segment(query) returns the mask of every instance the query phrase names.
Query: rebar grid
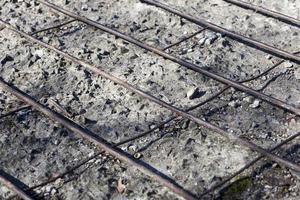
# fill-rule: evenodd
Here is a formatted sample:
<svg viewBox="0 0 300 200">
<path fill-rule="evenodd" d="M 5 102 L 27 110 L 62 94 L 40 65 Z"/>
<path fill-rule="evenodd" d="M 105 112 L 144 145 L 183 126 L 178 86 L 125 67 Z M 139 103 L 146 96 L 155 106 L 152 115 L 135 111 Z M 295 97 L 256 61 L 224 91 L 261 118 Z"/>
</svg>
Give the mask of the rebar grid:
<svg viewBox="0 0 300 200">
<path fill-rule="evenodd" d="M 12 87 L 11 85 L 0 79 L 1 85 L 8 91 L 12 92 L 23 100 L 30 101 L 30 102 L 29 105 L 35 104 L 34 108 L 41 106 L 41 111 L 45 114 L 54 113 L 59 115 L 51 110 L 36 102 L 32 102 L 27 94 L 23 93 L 16 88 Z M 88 68 L 92 67 L 92 66 L 72 56 L 60 51 L 49 45 L 43 43 L 25 33 L 15 29 L 8 24 L 5 25 L 10 29 L 35 42 L 41 45 L 51 49 L 71 60 Z M 209 193 L 227 182 L 243 171 L 248 168 L 262 158 L 264 156 L 260 156 L 250 162 L 244 167 L 240 170 L 228 178 L 203 193 L 200 197 Z M 173 117 L 169 119 L 150 130 L 144 133 L 133 138 L 130 138 L 112 146 L 120 145 L 136 139 L 140 138 L 149 134 L 155 130 L 163 126 L 178 117 Z M 225 86 L 221 91 L 209 98 L 205 101 L 184 111 L 179 110 L 179 112 L 183 112 L 183 114 L 191 110 L 195 109 L 216 98 L 227 90 L 231 86 Z M 239 82 L 241 83 L 248 82 L 260 77 L 266 74 L 270 71 L 284 62 L 284 60 L 282 60 L 264 72 L 253 78 Z M 180 195 L 188 199 L 195 199 L 195 196 L 189 192 L 184 190 L 179 186 L 175 184 L 175 190 L 180 189 L 182 193 L 178 195 Z M 270 152 L 276 149 L 290 141 L 299 136 L 300 133 L 298 133 L 278 144 L 274 147 L 269 150 Z M 200 30 L 194 34 L 175 43 L 170 45 L 162 50 L 164 50 L 177 45 L 182 42 L 192 37 L 207 28 L 203 28 L 205 29 Z M 86 163 L 90 160 L 95 158 L 103 152 L 101 152 L 90 158 L 84 160 L 70 170 L 74 170 Z M 4 117 L 24 109 L 30 108 L 30 106 L 25 106 L 19 109 L 13 111 L 3 116 Z M 54 180 L 50 180 L 33 187 L 28 189 L 28 190 L 36 188 L 44 185 Z M 72 20 L 52 28 L 58 28 L 76 20 Z M 194 116 L 188 114 L 186 117 L 191 117 L 191 119 L 196 121 Z M 37 33 L 51 29 L 51 27 L 46 29 L 35 32 Z M 299 166 L 295 165 L 293 170 L 299 170 Z M 66 172 L 56 177 L 63 177 L 67 172 Z M 101 71 L 106 75 L 103 76 L 109 76 L 105 72 Z M 148 95 L 140 91 L 142 93 L 141 95 Z M 156 102 L 157 102 L 157 99 L 151 99 Z M 167 180 L 167 184 L 169 184 L 170 180 Z M 74 126 L 78 126 L 77 124 L 73 124 Z M 177 192 L 173 190 L 174 192 L 178 194 L 178 191 Z M 65 117 L 60 115 L 61 118 Z M 277 105 L 279 107 L 283 106 Z M 144 97 L 147 98 L 152 98 L 148 97 Z M 171 107 L 168 109 L 172 109 Z M 117 77 L 114 78 L 118 79 Z M 136 89 L 137 88 L 131 88 Z M 268 153 L 268 151 L 265 152 Z"/>
</svg>

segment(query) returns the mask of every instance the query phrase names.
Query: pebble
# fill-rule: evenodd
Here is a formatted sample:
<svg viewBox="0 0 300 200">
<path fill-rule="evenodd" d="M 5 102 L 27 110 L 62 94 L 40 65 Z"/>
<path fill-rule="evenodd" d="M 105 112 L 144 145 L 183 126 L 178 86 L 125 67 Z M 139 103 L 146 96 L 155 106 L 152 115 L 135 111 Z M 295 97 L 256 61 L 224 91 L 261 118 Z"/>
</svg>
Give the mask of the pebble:
<svg viewBox="0 0 300 200">
<path fill-rule="evenodd" d="M 4 25 L 0 25 L 0 31 L 4 29 L 6 26 Z"/>
<path fill-rule="evenodd" d="M 140 153 L 135 153 L 134 156 L 134 158 L 138 159 L 142 157 L 142 154 Z"/>
<path fill-rule="evenodd" d="M 47 43 L 49 43 L 50 39 L 50 38 L 45 36 L 45 37 L 42 38 L 43 41 Z"/>
<path fill-rule="evenodd" d="M 218 37 L 216 34 L 217 33 L 211 32 L 209 32 L 208 34 L 207 32 L 206 39 L 205 43 L 209 45 L 213 44 L 216 40 Z"/>
<path fill-rule="evenodd" d="M 269 60 L 272 59 L 272 55 L 268 55 L 265 57 Z"/>
<path fill-rule="evenodd" d="M 199 41 L 199 45 L 205 45 L 203 44 L 209 45 L 213 44 L 216 40 L 218 37 L 215 33 L 211 32 L 207 33 L 205 37 L 201 38 Z"/>
<path fill-rule="evenodd" d="M 6 55 L 1 61 L 1 63 L 2 67 L 5 63 L 13 61 L 14 59 L 12 56 L 8 55 Z"/>
<path fill-rule="evenodd" d="M 225 39 L 227 38 L 221 38 L 220 41 L 221 48 L 222 47 L 224 48 L 230 45 L 229 41 L 227 40 Z"/>
<path fill-rule="evenodd" d="M 284 67 L 287 68 L 292 68 L 294 66 L 292 62 L 287 61 L 284 63 Z"/>
<path fill-rule="evenodd" d="M 258 108 L 260 105 L 260 101 L 257 99 L 255 99 L 253 103 L 249 105 L 249 107 L 254 108 Z"/>
<path fill-rule="evenodd" d="M 187 97 L 191 100 L 196 98 L 200 98 L 199 97 L 204 95 L 206 93 L 202 91 L 200 91 L 198 87 L 192 87 L 192 88 L 188 90 L 187 95 Z"/>
<path fill-rule="evenodd" d="M 190 124 L 190 120 L 185 120 L 182 124 L 181 128 L 183 129 L 187 129 L 188 128 Z"/>
<path fill-rule="evenodd" d="M 85 4 L 84 6 L 83 4 L 81 8 L 83 11 L 87 11 L 88 10 L 88 6 Z"/>
<path fill-rule="evenodd" d="M 137 146 L 133 144 L 129 145 L 127 149 L 131 152 L 136 152 L 137 150 Z"/>
<path fill-rule="evenodd" d="M 198 43 L 200 44 L 198 45 L 202 45 L 201 46 L 205 44 L 206 38 L 204 37 L 205 38 L 201 38 Z"/>
<path fill-rule="evenodd" d="M 255 99 L 251 96 L 246 96 L 248 97 L 244 97 L 243 100 L 244 101 L 249 102 L 247 103 L 252 103 L 254 100 Z"/>
<path fill-rule="evenodd" d="M 38 49 L 40 50 L 37 50 L 33 53 L 35 54 L 39 56 L 39 57 L 43 57 L 44 53 L 44 50 L 42 49 Z"/>
<path fill-rule="evenodd" d="M 239 105 L 237 101 L 232 101 L 228 103 L 228 105 L 234 108 L 237 108 Z"/>
<path fill-rule="evenodd" d="M 56 188 L 52 188 L 50 193 L 52 194 L 50 195 L 55 195 L 57 193 L 57 189 Z"/>
<path fill-rule="evenodd" d="M 49 192 L 52 190 L 52 186 L 46 186 L 45 188 L 45 192 L 51 193 Z"/>
</svg>

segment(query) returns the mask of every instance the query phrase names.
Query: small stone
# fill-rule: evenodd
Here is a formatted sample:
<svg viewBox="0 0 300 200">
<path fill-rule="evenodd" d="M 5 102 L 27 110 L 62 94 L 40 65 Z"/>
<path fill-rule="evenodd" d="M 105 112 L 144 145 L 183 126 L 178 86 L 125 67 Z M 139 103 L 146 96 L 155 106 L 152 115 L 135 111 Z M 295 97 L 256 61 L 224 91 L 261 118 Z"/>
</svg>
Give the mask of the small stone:
<svg viewBox="0 0 300 200">
<path fill-rule="evenodd" d="M 133 144 L 130 144 L 127 149 L 131 152 L 136 152 L 137 148 L 137 146 Z"/>
<path fill-rule="evenodd" d="M 268 55 L 265 57 L 269 60 L 272 59 L 272 55 L 268 54 L 270 55 Z"/>
<path fill-rule="evenodd" d="M 205 44 L 206 38 L 204 38 L 206 37 L 202 38 L 198 41 L 199 45 L 201 45 L 201 46 Z"/>
<path fill-rule="evenodd" d="M 228 103 L 228 105 L 234 108 L 237 108 L 239 105 L 237 101 L 232 101 Z"/>
<path fill-rule="evenodd" d="M 198 87 L 195 87 L 191 88 L 189 91 L 188 89 L 187 96 L 190 100 L 197 98 L 198 98 L 204 95 L 205 93 L 204 91 L 200 91 Z"/>
<path fill-rule="evenodd" d="M 254 108 L 258 108 L 260 105 L 260 101 L 257 99 L 255 99 L 253 103 L 249 105 L 249 107 Z"/>
<path fill-rule="evenodd" d="M 157 125 L 153 124 L 152 123 L 149 127 L 151 130 L 156 128 Z"/>
<path fill-rule="evenodd" d="M 284 67 L 287 68 L 292 68 L 294 66 L 292 62 L 288 61 L 287 60 L 284 64 Z"/>
<path fill-rule="evenodd" d="M 227 40 L 225 39 L 227 38 L 221 38 L 220 41 L 221 48 L 222 47 L 224 48 L 230 45 L 229 41 Z"/>
<path fill-rule="evenodd" d="M 57 193 L 57 189 L 56 188 L 52 188 L 50 193 L 52 194 L 50 195 L 55 195 Z"/>
<path fill-rule="evenodd" d="M 182 124 L 181 128 L 183 129 L 187 129 L 188 128 L 190 124 L 190 120 L 185 120 Z"/>
<path fill-rule="evenodd" d="M 252 122 L 251 127 L 252 129 L 255 128 L 259 127 L 259 124 L 255 122 Z"/>
<path fill-rule="evenodd" d="M 244 97 L 243 100 L 244 101 L 249 102 L 247 103 L 252 103 L 254 100 L 255 99 L 251 96 L 246 96 L 248 97 Z"/>
<path fill-rule="evenodd" d="M 43 57 L 44 53 L 44 50 L 42 49 L 38 49 L 40 50 L 36 50 L 34 53 L 34 54 L 40 56 L 38 57 Z"/>
<path fill-rule="evenodd" d="M 1 64 L 2 66 L 8 62 L 10 62 L 14 60 L 13 57 L 9 56 L 11 55 L 7 55 L 1 60 Z"/>
<path fill-rule="evenodd" d="M 278 165 L 279 164 L 275 163 L 272 165 L 272 168 L 276 168 Z"/>
<path fill-rule="evenodd" d="M 60 144 L 59 143 L 59 141 L 58 140 L 54 140 L 53 144 L 56 145 Z"/>
<path fill-rule="evenodd" d="M 129 49 L 125 48 L 126 47 L 121 47 L 121 54 L 125 54 L 129 52 Z"/>
<path fill-rule="evenodd" d="M 219 37 L 215 34 L 217 33 L 211 32 L 209 32 L 208 34 L 207 32 L 206 39 L 205 43 L 209 45 L 213 44 L 217 39 Z"/>
<path fill-rule="evenodd" d="M 45 36 L 45 38 L 44 36 L 42 40 L 47 43 L 49 43 L 50 39 L 50 38 Z"/>
<path fill-rule="evenodd" d="M 4 25 L 0 25 L 0 31 L 4 29 L 5 28 L 7 27 Z"/>
<path fill-rule="evenodd" d="M 83 4 L 81 8 L 83 11 L 87 11 L 88 10 L 88 6 L 85 4 L 84 6 Z"/>
<path fill-rule="evenodd" d="M 51 193 L 50 192 L 52 188 L 52 186 L 46 186 L 45 188 L 45 192 Z"/>
<path fill-rule="evenodd" d="M 142 155 L 141 153 L 135 153 L 134 156 L 134 158 L 139 159 L 143 156 Z"/>
<path fill-rule="evenodd" d="M 189 49 L 188 48 L 187 53 L 193 52 L 193 49 Z"/>
<path fill-rule="evenodd" d="M 265 185 L 266 190 L 267 189 L 271 189 L 272 187 L 273 186 Z"/>
</svg>

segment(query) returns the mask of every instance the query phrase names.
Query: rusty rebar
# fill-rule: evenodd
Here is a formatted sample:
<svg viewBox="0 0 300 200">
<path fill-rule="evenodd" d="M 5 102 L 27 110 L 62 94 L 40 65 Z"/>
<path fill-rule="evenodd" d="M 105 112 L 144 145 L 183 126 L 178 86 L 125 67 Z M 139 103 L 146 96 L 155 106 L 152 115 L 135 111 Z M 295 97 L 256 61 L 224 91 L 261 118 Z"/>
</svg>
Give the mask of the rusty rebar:
<svg viewBox="0 0 300 200">
<path fill-rule="evenodd" d="M 103 25 L 97 22 L 87 18 L 66 10 L 60 7 L 48 2 L 40 0 L 36 0 L 39 2 L 55 10 L 68 16 L 83 22 L 87 24 L 114 35 L 127 41 L 140 47 L 144 49 L 152 52 L 176 63 L 194 71 L 202 74 L 213 79 L 235 88 L 258 98 L 268 102 L 278 107 L 285 109 L 298 115 L 300 115 L 300 108 L 298 108 L 285 102 L 272 97 L 265 94 L 257 91 L 235 81 L 231 80 L 219 75 L 215 74 L 196 65 L 171 55 L 159 49 L 152 46 L 146 44 L 134 38 L 124 34 L 118 31 Z"/>
<path fill-rule="evenodd" d="M 207 29 L 208 28 L 201 28 L 201 29 L 190 35 L 181 39 L 178 41 L 163 48 L 161 49 L 165 51 L 166 51 L 166 50 L 178 45 L 185 41 L 186 41 L 199 34 Z"/>
<path fill-rule="evenodd" d="M 280 157 L 271 153 L 257 145 L 253 143 L 228 132 L 216 126 L 182 110 L 147 93 L 141 90 L 121 79 L 108 73 L 97 67 L 93 65 L 87 63 L 69 54 L 58 49 L 53 46 L 33 37 L 26 33 L 17 29 L 6 22 L 5 22 L 0 19 L 0 23 L 1 22 L 6 25 L 6 27 L 14 32 L 18 33 L 29 40 L 49 49 L 55 52 L 64 57 L 64 58 L 84 67 L 98 75 L 102 76 L 102 77 L 110 80 L 117 84 L 118 84 L 138 95 L 171 111 L 200 125 L 205 127 L 210 130 L 217 133 L 222 136 L 232 141 L 233 142 L 249 148 L 262 154 L 270 159 L 296 171 L 300 171 L 300 166 L 287 160 Z"/>
<path fill-rule="evenodd" d="M 139 0 L 142 2 L 152 5 L 156 6 L 170 12 L 179 16 L 198 25 L 205 27 L 206 27 L 211 30 L 217 32 L 222 33 L 233 39 L 243 43 L 247 45 L 256 49 L 259 49 L 263 51 L 282 58 L 293 61 L 293 62 L 300 63 L 300 57 L 292 54 L 292 53 L 285 51 L 259 41 L 242 35 L 234 32 L 222 27 L 215 24 L 207 21 L 203 19 L 194 17 L 190 15 L 183 13 L 169 5 L 164 4 L 155 0 Z M 43 1 L 37 0 L 40 2 L 44 2 L 44 4 L 47 4 Z"/>
<path fill-rule="evenodd" d="M 13 181 L 11 175 L 7 174 L 4 170 L 0 169 L 0 182 L 2 182 L 5 186 L 13 191 L 19 196 L 23 199 L 26 200 L 36 200 L 33 198 L 22 189 L 19 185 L 20 184 L 15 183 L 15 181 Z"/>
<path fill-rule="evenodd" d="M 300 20 L 297 19 L 287 15 L 259 6 L 243 1 L 237 0 L 223 0 L 225 1 L 232 4 L 236 5 L 240 7 L 252 10 L 256 12 L 264 15 L 270 17 L 274 18 L 294 26 L 300 27 Z"/>
<path fill-rule="evenodd" d="M 29 109 L 32 107 L 30 106 L 22 106 L 22 107 L 15 109 L 11 111 L 0 116 L 0 120 L 9 116 L 13 115 L 18 112 Z"/>
<path fill-rule="evenodd" d="M 76 21 L 78 20 L 73 19 L 68 21 L 67 21 L 60 24 L 56 25 L 41 29 L 31 33 L 31 35 L 35 35 L 42 32 L 48 31 L 53 29 L 57 29 L 63 26 L 67 25 Z"/>
</svg>

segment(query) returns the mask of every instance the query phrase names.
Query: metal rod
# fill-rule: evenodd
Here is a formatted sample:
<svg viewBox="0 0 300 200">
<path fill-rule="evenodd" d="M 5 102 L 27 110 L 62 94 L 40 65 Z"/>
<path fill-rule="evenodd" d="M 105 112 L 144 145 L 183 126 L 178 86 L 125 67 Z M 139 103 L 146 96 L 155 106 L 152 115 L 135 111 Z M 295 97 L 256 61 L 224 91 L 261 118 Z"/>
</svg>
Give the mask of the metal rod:
<svg viewBox="0 0 300 200">
<path fill-rule="evenodd" d="M 201 197 L 202 197 L 208 194 L 213 191 L 222 186 L 226 183 L 231 180 L 235 177 L 240 174 L 247 169 L 253 165 L 261 159 L 264 157 L 262 156 L 258 156 L 258 157 L 254 159 L 247 164 L 239 170 L 224 180 L 211 187 L 211 188 L 203 192 L 200 196 Z M 281 142 L 269 150 L 272 151 L 273 151 L 277 149 L 291 141 L 296 138 L 300 136 L 300 131 L 292 136 Z"/>
<path fill-rule="evenodd" d="M 11 115 L 13 115 L 18 112 L 29 109 L 32 107 L 30 106 L 23 106 L 19 108 L 18 108 L 7 113 L 0 116 L 0 120 L 7 117 Z"/>
<path fill-rule="evenodd" d="M 141 161 L 134 158 L 129 154 L 116 147 L 115 147 L 110 144 L 105 140 L 89 130 L 77 124 L 69 119 L 34 100 L 32 97 L 13 86 L 8 83 L 1 78 L 0 79 L 0 87 L 6 91 L 12 94 L 18 98 L 50 118 L 55 121 L 60 123 L 70 130 L 91 142 L 92 142 L 100 148 L 119 159 L 125 162 L 130 166 L 134 166 L 142 172 L 147 175 L 158 181 L 170 189 L 175 193 L 184 198 L 190 200 L 196 200 L 197 198 L 192 194 L 184 189 L 167 176 L 151 166 Z"/>
<path fill-rule="evenodd" d="M 190 35 L 186 37 L 185 37 L 177 42 L 174 43 L 167 46 L 162 49 L 162 50 L 166 51 L 166 50 L 178 45 L 183 42 L 190 39 L 191 38 L 199 34 L 207 29 L 208 28 L 203 28 Z"/>
<path fill-rule="evenodd" d="M 300 27 L 300 20 L 297 19 L 287 15 L 274 11 L 271 10 L 263 7 L 254 5 L 250 3 L 238 0 L 223 0 L 229 3 L 234 4 L 241 7 L 252 10 L 259 13 L 269 17 L 273 17 L 274 18 L 295 26 Z"/>
<path fill-rule="evenodd" d="M 257 145 L 253 143 L 228 132 L 216 126 L 182 110 L 151 95 L 137 88 L 123 80 L 104 71 L 98 67 L 87 63 L 71 55 L 56 48 L 55 47 L 37 39 L 22 31 L 18 30 L 14 27 L 0 19 L 0 23 L 1 22 L 6 25 L 7 28 L 21 35 L 29 40 L 49 49 L 57 53 L 67 59 L 75 63 L 84 67 L 98 75 L 102 76 L 102 77 L 110 80 L 137 94 L 142 97 L 147 99 L 181 116 L 191 120 L 198 124 L 207 128 L 212 131 L 217 133 L 222 136 L 232 141 L 233 142 L 249 148 L 260 153 L 274 161 L 279 163 L 287 167 L 295 170 L 300 172 L 300 166 L 292 162 L 271 153 Z M 93 137 L 88 139 L 93 140 Z"/>
<path fill-rule="evenodd" d="M 35 200 L 35 199 L 31 197 L 20 188 L 18 184 L 14 183 L 15 182 L 11 180 L 11 175 L 8 174 L 1 169 L 0 170 L 0 182 L 1 182 L 7 187 L 13 191 L 19 196 L 23 199 L 26 200 Z"/>
<path fill-rule="evenodd" d="M 292 53 L 282 50 L 264 43 L 248 37 L 242 35 L 229 30 L 217 25 L 207 21 L 203 19 L 197 18 L 187 14 L 185 14 L 170 6 L 154 0 L 140 0 L 140 1 L 148 4 L 153 5 L 168 11 L 201 26 L 207 27 L 208 29 L 225 34 L 229 37 L 233 39 L 237 40 L 245 44 L 254 48 L 259 49 L 263 51 L 282 58 L 293 61 L 293 62 L 300 63 L 300 57 L 292 54 Z M 41 3 L 43 1 L 37 0 Z"/>
<path fill-rule="evenodd" d="M 31 34 L 31 35 L 35 35 L 42 32 L 48 31 L 52 29 L 56 29 L 71 23 L 78 20 L 73 19 L 71 20 L 67 21 L 60 24 L 45 28 L 42 29 L 34 32 L 32 33 Z"/>
<path fill-rule="evenodd" d="M 80 16 L 72 12 L 66 10 L 48 2 L 40 0 L 36 0 L 39 2 L 61 13 L 63 13 L 78 20 L 102 30 L 109 33 L 121 38 L 142 48 L 152 52 L 159 55 L 163 57 L 187 68 L 193 70 L 211 78 L 242 91 L 268 102 L 276 106 L 280 107 L 296 114 L 300 116 L 300 109 L 294 106 L 287 104 L 287 103 L 272 97 L 260 92 L 254 90 L 244 85 L 232 80 L 226 78 L 208 71 L 194 64 L 181 59 L 171 55 L 161 50 L 146 44 L 140 41 L 122 33 L 118 31 L 107 27 L 95 21 L 89 19 L 85 17 Z"/>
</svg>

